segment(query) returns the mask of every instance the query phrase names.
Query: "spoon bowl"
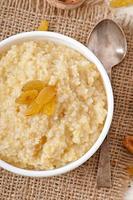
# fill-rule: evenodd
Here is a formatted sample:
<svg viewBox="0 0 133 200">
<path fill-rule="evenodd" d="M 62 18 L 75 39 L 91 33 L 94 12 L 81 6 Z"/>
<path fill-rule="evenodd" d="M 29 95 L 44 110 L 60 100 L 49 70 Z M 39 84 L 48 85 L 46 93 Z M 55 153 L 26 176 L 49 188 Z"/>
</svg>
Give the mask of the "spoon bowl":
<svg viewBox="0 0 133 200">
<path fill-rule="evenodd" d="M 112 67 L 120 63 L 124 58 L 126 54 L 127 50 L 127 44 L 125 35 L 123 31 L 120 26 L 117 25 L 113 20 L 109 19 L 104 19 L 97 24 L 90 34 L 88 46 L 95 54 L 103 64 L 108 72 L 109 72 Z"/>
</svg>

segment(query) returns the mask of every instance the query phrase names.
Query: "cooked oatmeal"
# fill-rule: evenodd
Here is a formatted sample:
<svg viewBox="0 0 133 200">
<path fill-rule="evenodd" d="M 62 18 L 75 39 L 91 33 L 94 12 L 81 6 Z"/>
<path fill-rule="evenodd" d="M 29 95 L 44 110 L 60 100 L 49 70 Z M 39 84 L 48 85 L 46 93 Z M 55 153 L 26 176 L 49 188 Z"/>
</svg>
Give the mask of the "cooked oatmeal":
<svg viewBox="0 0 133 200">
<path fill-rule="evenodd" d="M 11 46 L 9 50 L 0 56 L 0 159 L 19 167 L 29 169 L 34 169 L 39 170 L 56 168 L 78 159 L 89 150 L 98 138 L 103 128 L 107 112 L 106 95 L 102 80 L 98 71 L 95 65 L 91 63 L 79 53 L 65 46 L 53 43 L 49 41 L 43 42 L 28 41 L 18 45 Z M 28 105 L 20 105 L 15 101 L 21 93 L 24 84 L 32 80 L 41 80 L 49 86 L 56 86 L 57 97 L 55 110 L 51 117 L 42 112 L 32 116 L 26 116 L 25 113 Z"/>
</svg>

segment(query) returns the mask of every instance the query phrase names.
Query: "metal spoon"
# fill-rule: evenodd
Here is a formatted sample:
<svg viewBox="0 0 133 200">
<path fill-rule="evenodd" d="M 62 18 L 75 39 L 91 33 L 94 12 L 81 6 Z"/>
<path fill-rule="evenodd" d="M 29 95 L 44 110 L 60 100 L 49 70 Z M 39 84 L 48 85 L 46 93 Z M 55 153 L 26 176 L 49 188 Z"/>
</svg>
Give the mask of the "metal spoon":
<svg viewBox="0 0 133 200">
<path fill-rule="evenodd" d="M 113 20 L 109 19 L 105 19 L 101 21 L 100 21 L 94 28 L 90 34 L 89 38 L 88 47 L 99 59 L 103 64 L 111 80 L 111 73 L 112 67 L 120 63 L 124 58 L 126 54 L 127 50 L 127 43 L 125 35 L 123 31 L 120 26 L 116 24 Z M 100 187 L 111 187 L 111 174 L 109 146 L 108 138 L 107 137 L 101 147 L 98 170 L 97 179 L 97 186 Z"/>
</svg>

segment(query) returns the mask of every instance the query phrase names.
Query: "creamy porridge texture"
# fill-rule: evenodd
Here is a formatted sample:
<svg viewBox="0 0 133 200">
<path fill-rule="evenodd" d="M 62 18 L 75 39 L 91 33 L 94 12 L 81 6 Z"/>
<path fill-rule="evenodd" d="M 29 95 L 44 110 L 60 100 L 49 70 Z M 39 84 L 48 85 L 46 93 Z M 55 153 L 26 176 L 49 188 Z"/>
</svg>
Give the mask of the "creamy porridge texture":
<svg viewBox="0 0 133 200">
<path fill-rule="evenodd" d="M 62 166 L 70 162 L 78 159 L 90 149 L 101 133 L 107 113 L 106 93 L 99 73 L 95 65 L 89 62 L 87 59 L 77 52 L 65 46 L 53 43 L 49 41 L 43 42 L 28 41 L 18 45 L 14 45 L 6 52 L 0 56 L 0 159 L 4 160 L 16 166 L 28 169 L 50 169 Z M 30 80 L 41 80 L 50 86 L 56 85 L 57 95 L 57 99 L 55 111 L 51 117 L 41 113 L 33 116 L 25 116 L 27 105 L 20 105 L 15 102 L 16 98 L 20 95 L 23 85 Z"/>
</svg>

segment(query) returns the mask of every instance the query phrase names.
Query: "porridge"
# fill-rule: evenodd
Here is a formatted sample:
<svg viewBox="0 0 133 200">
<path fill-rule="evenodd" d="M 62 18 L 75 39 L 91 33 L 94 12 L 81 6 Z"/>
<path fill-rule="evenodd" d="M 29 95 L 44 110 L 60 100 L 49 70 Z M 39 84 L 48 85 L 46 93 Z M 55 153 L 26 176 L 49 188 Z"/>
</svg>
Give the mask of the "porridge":
<svg viewBox="0 0 133 200">
<path fill-rule="evenodd" d="M 86 153 L 92 146 L 98 138 L 103 128 L 107 112 L 107 103 L 105 91 L 101 77 L 95 65 L 90 62 L 79 53 L 63 45 L 53 43 L 49 41 L 43 42 L 28 41 L 21 44 L 11 46 L 9 50 L 3 53 L 0 57 L 0 159 L 19 167 L 27 169 L 33 169 L 40 170 L 57 168 L 78 159 Z M 29 101 L 36 101 L 42 91 L 44 99 L 42 107 L 45 111 L 28 112 L 31 105 L 24 103 L 25 96 L 22 98 L 24 87 L 27 87 L 26 84 L 32 85 L 32 86 L 25 95 L 32 95 L 32 99 Z M 47 104 L 43 105 L 49 97 L 54 98 L 54 103 L 52 108 L 47 106 Z M 37 90 L 36 86 L 39 82 L 43 85 L 41 89 Z M 43 90 L 45 90 L 45 96 L 44 94 Z"/>
</svg>

